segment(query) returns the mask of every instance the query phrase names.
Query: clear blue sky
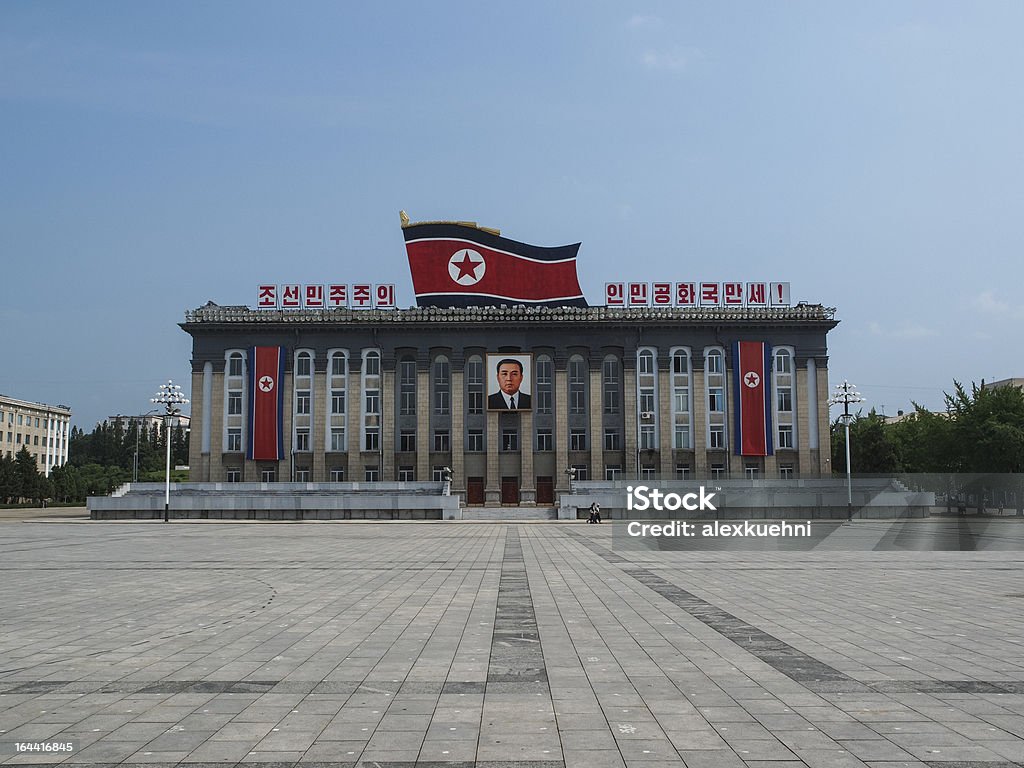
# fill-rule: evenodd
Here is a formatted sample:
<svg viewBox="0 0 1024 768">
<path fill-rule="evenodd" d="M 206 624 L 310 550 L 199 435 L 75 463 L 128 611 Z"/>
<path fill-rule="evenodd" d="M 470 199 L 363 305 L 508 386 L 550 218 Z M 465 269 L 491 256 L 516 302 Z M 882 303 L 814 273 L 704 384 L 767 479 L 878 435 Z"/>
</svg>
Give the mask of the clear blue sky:
<svg viewBox="0 0 1024 768">
<path fill-rule="evenodd" d="M 185 311 L 207 302 L 253 305 L 259 282 L 395 282 L 402 306 L 414 303 L 398 218 L 403 207 L 415 219 L 471 219 L 538 246 L 582 241 L 578 268 L 587 298 L 601 304 L 605 280 L 789 280 L 793 299 L 837 307 L 841 326 L 830 335 L 830 383 L 848 378 L 890 415 L 914 400 L 936 409 L 953 382 L 1020 376 L 1024 229 L 1023 2 L 756 2 L 387 3 L 0 2 L 0 393 L 70 406 L 86 431 L 106 415 L 146 411 L 157 386 L 169 377 L 189 388 L 190 338 L 177 327 Z"/>
</svg>

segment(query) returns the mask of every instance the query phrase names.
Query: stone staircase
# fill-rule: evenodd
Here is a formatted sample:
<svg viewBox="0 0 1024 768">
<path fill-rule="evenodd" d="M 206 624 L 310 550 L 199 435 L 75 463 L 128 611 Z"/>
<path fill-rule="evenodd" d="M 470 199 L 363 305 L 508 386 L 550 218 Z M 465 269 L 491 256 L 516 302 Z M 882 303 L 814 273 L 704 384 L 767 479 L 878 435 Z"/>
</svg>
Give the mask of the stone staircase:
<svg viewBox="0 0 1024 768">
<path fill-rule="evenodd" d="M 462 512 L 462 519 L 468 521 L 548 521 L 557 519 L 557 507 L 525 507 L 503 506 L 501 507 L 463 507 Z"/>
</svg>

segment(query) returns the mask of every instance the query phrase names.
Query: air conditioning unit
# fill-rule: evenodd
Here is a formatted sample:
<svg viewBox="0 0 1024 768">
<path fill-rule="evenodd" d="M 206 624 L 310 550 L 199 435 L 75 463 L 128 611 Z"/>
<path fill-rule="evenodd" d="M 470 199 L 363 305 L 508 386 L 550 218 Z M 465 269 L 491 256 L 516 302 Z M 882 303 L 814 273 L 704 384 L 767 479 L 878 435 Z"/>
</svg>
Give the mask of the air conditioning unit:
<svg viewBox="0 0 1024 768">
<path fill-rule="evenodd" d="M 645 411 L 640 413 L 640 418 L 643 420 L 652 420 L 654 417 L 654 413 L 649 411 Z"/>
</svg>

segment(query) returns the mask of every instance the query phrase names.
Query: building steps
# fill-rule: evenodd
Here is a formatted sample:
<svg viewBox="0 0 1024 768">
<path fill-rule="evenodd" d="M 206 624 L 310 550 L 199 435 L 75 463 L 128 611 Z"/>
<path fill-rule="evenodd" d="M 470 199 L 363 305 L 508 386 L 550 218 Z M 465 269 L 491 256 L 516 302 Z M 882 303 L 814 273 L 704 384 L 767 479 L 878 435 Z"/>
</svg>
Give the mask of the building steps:
<svg viewBox="0 0 1024 768">
<path fill-rule="evenodd" d="M 528 507 L 502 506 L 500 507 L 463 507 L 462 512 L 462 519 L 472 521 L 541 521 L 557 519 L 557 507 Z"/>
</svg>

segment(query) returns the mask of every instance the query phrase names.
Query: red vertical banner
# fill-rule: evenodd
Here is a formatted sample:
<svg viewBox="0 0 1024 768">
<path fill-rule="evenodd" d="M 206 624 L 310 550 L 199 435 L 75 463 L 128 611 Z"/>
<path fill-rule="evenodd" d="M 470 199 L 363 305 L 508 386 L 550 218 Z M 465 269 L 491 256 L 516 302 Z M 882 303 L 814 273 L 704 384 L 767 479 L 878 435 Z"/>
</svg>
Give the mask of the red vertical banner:
<svg viewBox="0 0 1024 768">
<path fill-rule="evenodd" d="M 734 383 L 736 395 L 736 455 L 753 456 L 765 456 L 773 454 L 770 382 L 770 346 L 763 342 L 740 341 L 734 344 Z"/>
<path fill-rule="evenodd" d="M 283 459 L 283 395 L 285 348 L 276 347 L 254 347 L 250 349 L 249 380 L 249 424 L 248 459 L 258 461 L 277 461 Z"/>
</svg>

